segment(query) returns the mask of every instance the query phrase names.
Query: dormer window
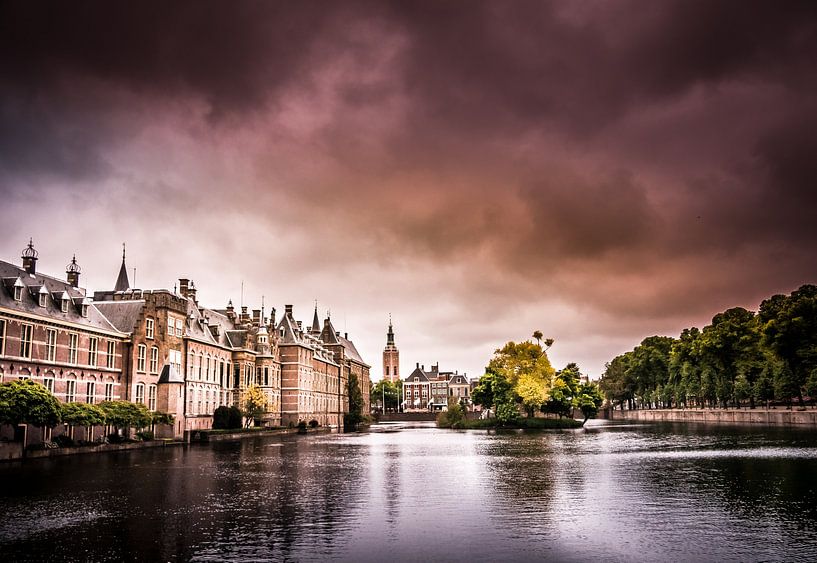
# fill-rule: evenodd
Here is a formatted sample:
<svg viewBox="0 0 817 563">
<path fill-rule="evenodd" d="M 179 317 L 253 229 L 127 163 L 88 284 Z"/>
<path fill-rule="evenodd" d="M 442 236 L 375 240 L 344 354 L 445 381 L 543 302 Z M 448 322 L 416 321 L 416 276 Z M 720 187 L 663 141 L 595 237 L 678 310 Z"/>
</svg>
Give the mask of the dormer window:
<svg viewBox="0 0 817 563">
<path fill-rule="evenodd" d="M 47 305 L 47 295 L 48 294 L 40 292 L 42 293 L 39 293 L 39 306 L 42 307 L 46 307 Z"/>
<path fill-rule="evenodd" d="M 68 312 L 68 304 L 69 300 L 67 296 L 63 294 L 63 297 L 61 301 L 61 310 L 64 314 Z"/>
<path fill-rule="evenodd" d="M 21 301 L 22 299 L 22 289 L 24 289 L 20 286 L 15 285 L 13 291 L 14 295 L 14 299 L 17 301 Z"/>
<path fill-rule="evenodd" d="M 81 307 L 81 316 L 87 318 L 88 316 L 89 305 L 85 303 L 83 303 Z"/>
</svg>

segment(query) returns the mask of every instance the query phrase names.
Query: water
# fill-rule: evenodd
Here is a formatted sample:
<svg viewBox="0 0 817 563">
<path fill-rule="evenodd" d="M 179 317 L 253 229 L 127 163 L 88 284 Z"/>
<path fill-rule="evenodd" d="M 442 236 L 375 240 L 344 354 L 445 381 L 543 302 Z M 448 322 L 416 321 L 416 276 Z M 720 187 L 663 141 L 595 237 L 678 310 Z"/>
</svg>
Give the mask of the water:
<svg viewBox="0 0 817 563">
<path fill-rule="evenodd" d="M 689 425 L 614 425 L 591 421 L 587 430 L 540 433 L 455 432 L 426 426 L 381 425 L 363 434 L 257 438 L 250 441 L 40 460 L 0 467 L 0 558 L 4 561 L 47 560 L 138 561 L 262 561 L 266 560 L 433 561 L 812 561 L 817 560 L 817 435 L 814 431 Z"/>
</svg>

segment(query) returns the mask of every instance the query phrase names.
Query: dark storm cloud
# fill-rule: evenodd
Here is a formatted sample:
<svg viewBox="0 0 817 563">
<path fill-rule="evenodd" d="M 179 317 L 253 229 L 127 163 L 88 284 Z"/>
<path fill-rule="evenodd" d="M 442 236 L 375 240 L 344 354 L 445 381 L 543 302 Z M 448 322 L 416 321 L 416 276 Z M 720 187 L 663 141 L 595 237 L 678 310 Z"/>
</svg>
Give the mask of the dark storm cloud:
<svg viewBox="0 0 817 563">
<path fill-rule="evenodd" d="M 814 190 L 817 119 L 817 5 L 813 2 L 676 1 L 634 2 L 193 2 L 4 2 L 0 22 L 0 182 L 11 221 L 28 211 L 30 185 L 51 190 L 55 210 L 63 193 L 87 225 L 104 220 L 123 200 L 135 203 L 127 224 L 163 247 L 192 240 L 200 255 L 227 263 L 239 252 L 260 277 L 283 255 L 292 275 L 275 270 L 278 283 L 366 272 L 360 286 L 391 272 L 396 298 L 436 295 L 450 319 L 477 315 L 508 323 L 547 306 L 577 333 L 598 327 L 618 344 L 622 325 L 638 340 L 653 325 L 670 330 L 731 305 L 755 306 L 761 297 L 814 280 L 817 213 Z M 76 191 L 100 203 L 94 208 L 75 204 Z M 484 324 L 481 339 L 500 330 Z M 166 205 L 158 212 L 149 206 L 156 197 Z M 176 220 L 184 213 L 197 216 L 196 222 Z M 442 269 L 449 284 L 434 277 Z"/>
</svg>

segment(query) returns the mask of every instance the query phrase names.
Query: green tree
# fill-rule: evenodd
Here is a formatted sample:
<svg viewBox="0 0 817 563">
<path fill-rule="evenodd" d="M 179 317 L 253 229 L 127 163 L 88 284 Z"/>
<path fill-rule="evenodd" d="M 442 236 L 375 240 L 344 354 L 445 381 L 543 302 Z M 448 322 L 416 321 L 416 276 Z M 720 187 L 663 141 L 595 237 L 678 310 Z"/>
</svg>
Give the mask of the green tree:
<svg viewBox="0 0 817 563">
<path fill-rule="evenodd" d="M 597 384 L 593 382 L 580 384 L 577 396 L 574 401 L 574 405 L 581 410 L 584 417 L 583 425 L 590 418 L 594 418 L 598 413 L 604 399 L 600 390 Z"/>
<path fill-rule="evenodd" d="M 99 406 L 83 403 L 65 403 L 60 405 L 61 411 L 61 418 L 63 422 L 72 426 L 78 426 L 86 428 L 87 436 L 90 437 L 92 427 L 105 424 L 105 413 Z"/>
<path fill-rule="evenodd" d="M 349 406 L 349 412 L 344 415 L 344 431 L 354 431 L 363 420 L 363 411 L 364 403 L 357 375 L 351 372 L 348 380 L 347 387 Z"/>
<path fill-rule="evenodd" d="M 150 426 L 153 419 L 151 413 L 144 404 L 138 403 L 132 403 L 128 401 L 106 401 L 99 404 L 99 408 L 105 413 L 105 417 L 106 423 L 113 425 L 117 430 L 129 428 L 141 429 Z"/>
<path fill-rule="evenodd" d="M 230 410 L 229 407 L 223 405 L 218 407 L 214 410 L 213 417 L 213 422 L 212 429 L 226 429 L 230 428 L 229 423 L 229 414 Z"/>
<path fill-rule="evenodd" d="M 259 425 L 262 417 L 266 411 L 267 403 L 267 397 L 259 386 L 253 384 L 246 389 L 244 397 L 244 411 L 246 415 L 246 427 L 250 427 L 252 424 Z"/>
<path fill-rule="evenodd" d="M 397 410 L 399 402 L 399 398 L 402 393 L 402 381 L 393 382 L 386 380 L 381 380 L 372 386 L 372 390 L 370 396 L 370 400 L 371 404 L 381 404 L 385 399 L 384 409 L 388 409 Z"/>
<path fill-rule="evenodd" d="M 669 359 L 670 351 L 674 342 L 673 338 L 662 336 L 653 336 L 645 338 L 633 351 L 628 371 L 630 377 L 634 379 L 635 385 L 635 393 L 641 403 L 649 408 L 655 407 L 656 397 L 655 390 L 659 384 L 663 385 L 669 378 Z"/>
<path fill-rule="evenodd" d="M 779 373 L 779 383 L 775 387 L 781 393 L 792 393 L 788 397 L 778 394 L 778 398 L 789 400 L 793 397 L 797 397 L 802 405 L 802 390 L 808 379 L 817 366 L 817 285 L 804 285 L 788 296 L 776 295 L 762 302 L 760 308 L 759 315 L 762 325 L 763 343 L 786 363 L 787 370 Z"/>
<path fill-rule="evenodd" d="M 630 373 L 630 366 L 632 359 L 632 352 L 628 352 L 614 358 L 606 364 L 605 370 L 599 383 L 599 386 L 605 397 L 612 403 L 613 407 L 618 406 L 623 410 L 626 403 L 630 409 L 634 409 L 634 400 L 635 382 Z"/>
<path fill-rule="evenodd" d="M 50 391 L 40 384 L 28 379 L 23 380 L 16 380 L 0 384 L 0 422 L 14 426 L 21 424 L 28 424 L 39 427 L 54 427 L 60 422 L 61 410 L 59 402 Z"/>
<path fill-rule="evenodd" d="M 574 400 L 577 396 L 580 385 L 581 374 L 578 365 L 574 363 L 569 363 L 566 367 L 555 374 L 548 398 L 545 402 L 540 403 L 542 412 L 557 414 L 559 418 L 571 416 L 574 406 Z"/>
</svg>

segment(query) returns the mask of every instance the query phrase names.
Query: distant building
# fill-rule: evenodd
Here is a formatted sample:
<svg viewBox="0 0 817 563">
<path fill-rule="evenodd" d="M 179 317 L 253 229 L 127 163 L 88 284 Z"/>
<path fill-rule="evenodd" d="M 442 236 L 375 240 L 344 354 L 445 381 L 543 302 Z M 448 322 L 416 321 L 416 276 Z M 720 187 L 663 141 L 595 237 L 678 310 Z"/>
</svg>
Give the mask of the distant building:
<svg viewBox="0 0 817 563">
<path fill-rule="evenodd" d="M 438 364 L 432 365 L 430 371 L 425 371 L 425 366 L 417 363 L 415 369 L 403 382 L 403 388 L 404 396 L 403 407 L 406 412 L 433 411 L 446 411 L 450 401 L 455 400 L 467 406 L 470 405 L 470 385 L 466 376 L 457 372 L 441 372 Z"/>
<path fill-rule="evenodd" d="M 399 351 L 395 343 L 395 337 L 390 316 L 387 337 L 387 342 L 383 352 L 383 380 L 387 380 L 393 383 L 399 381 L 400 377 L 399 372 Z"/>
</svg>

